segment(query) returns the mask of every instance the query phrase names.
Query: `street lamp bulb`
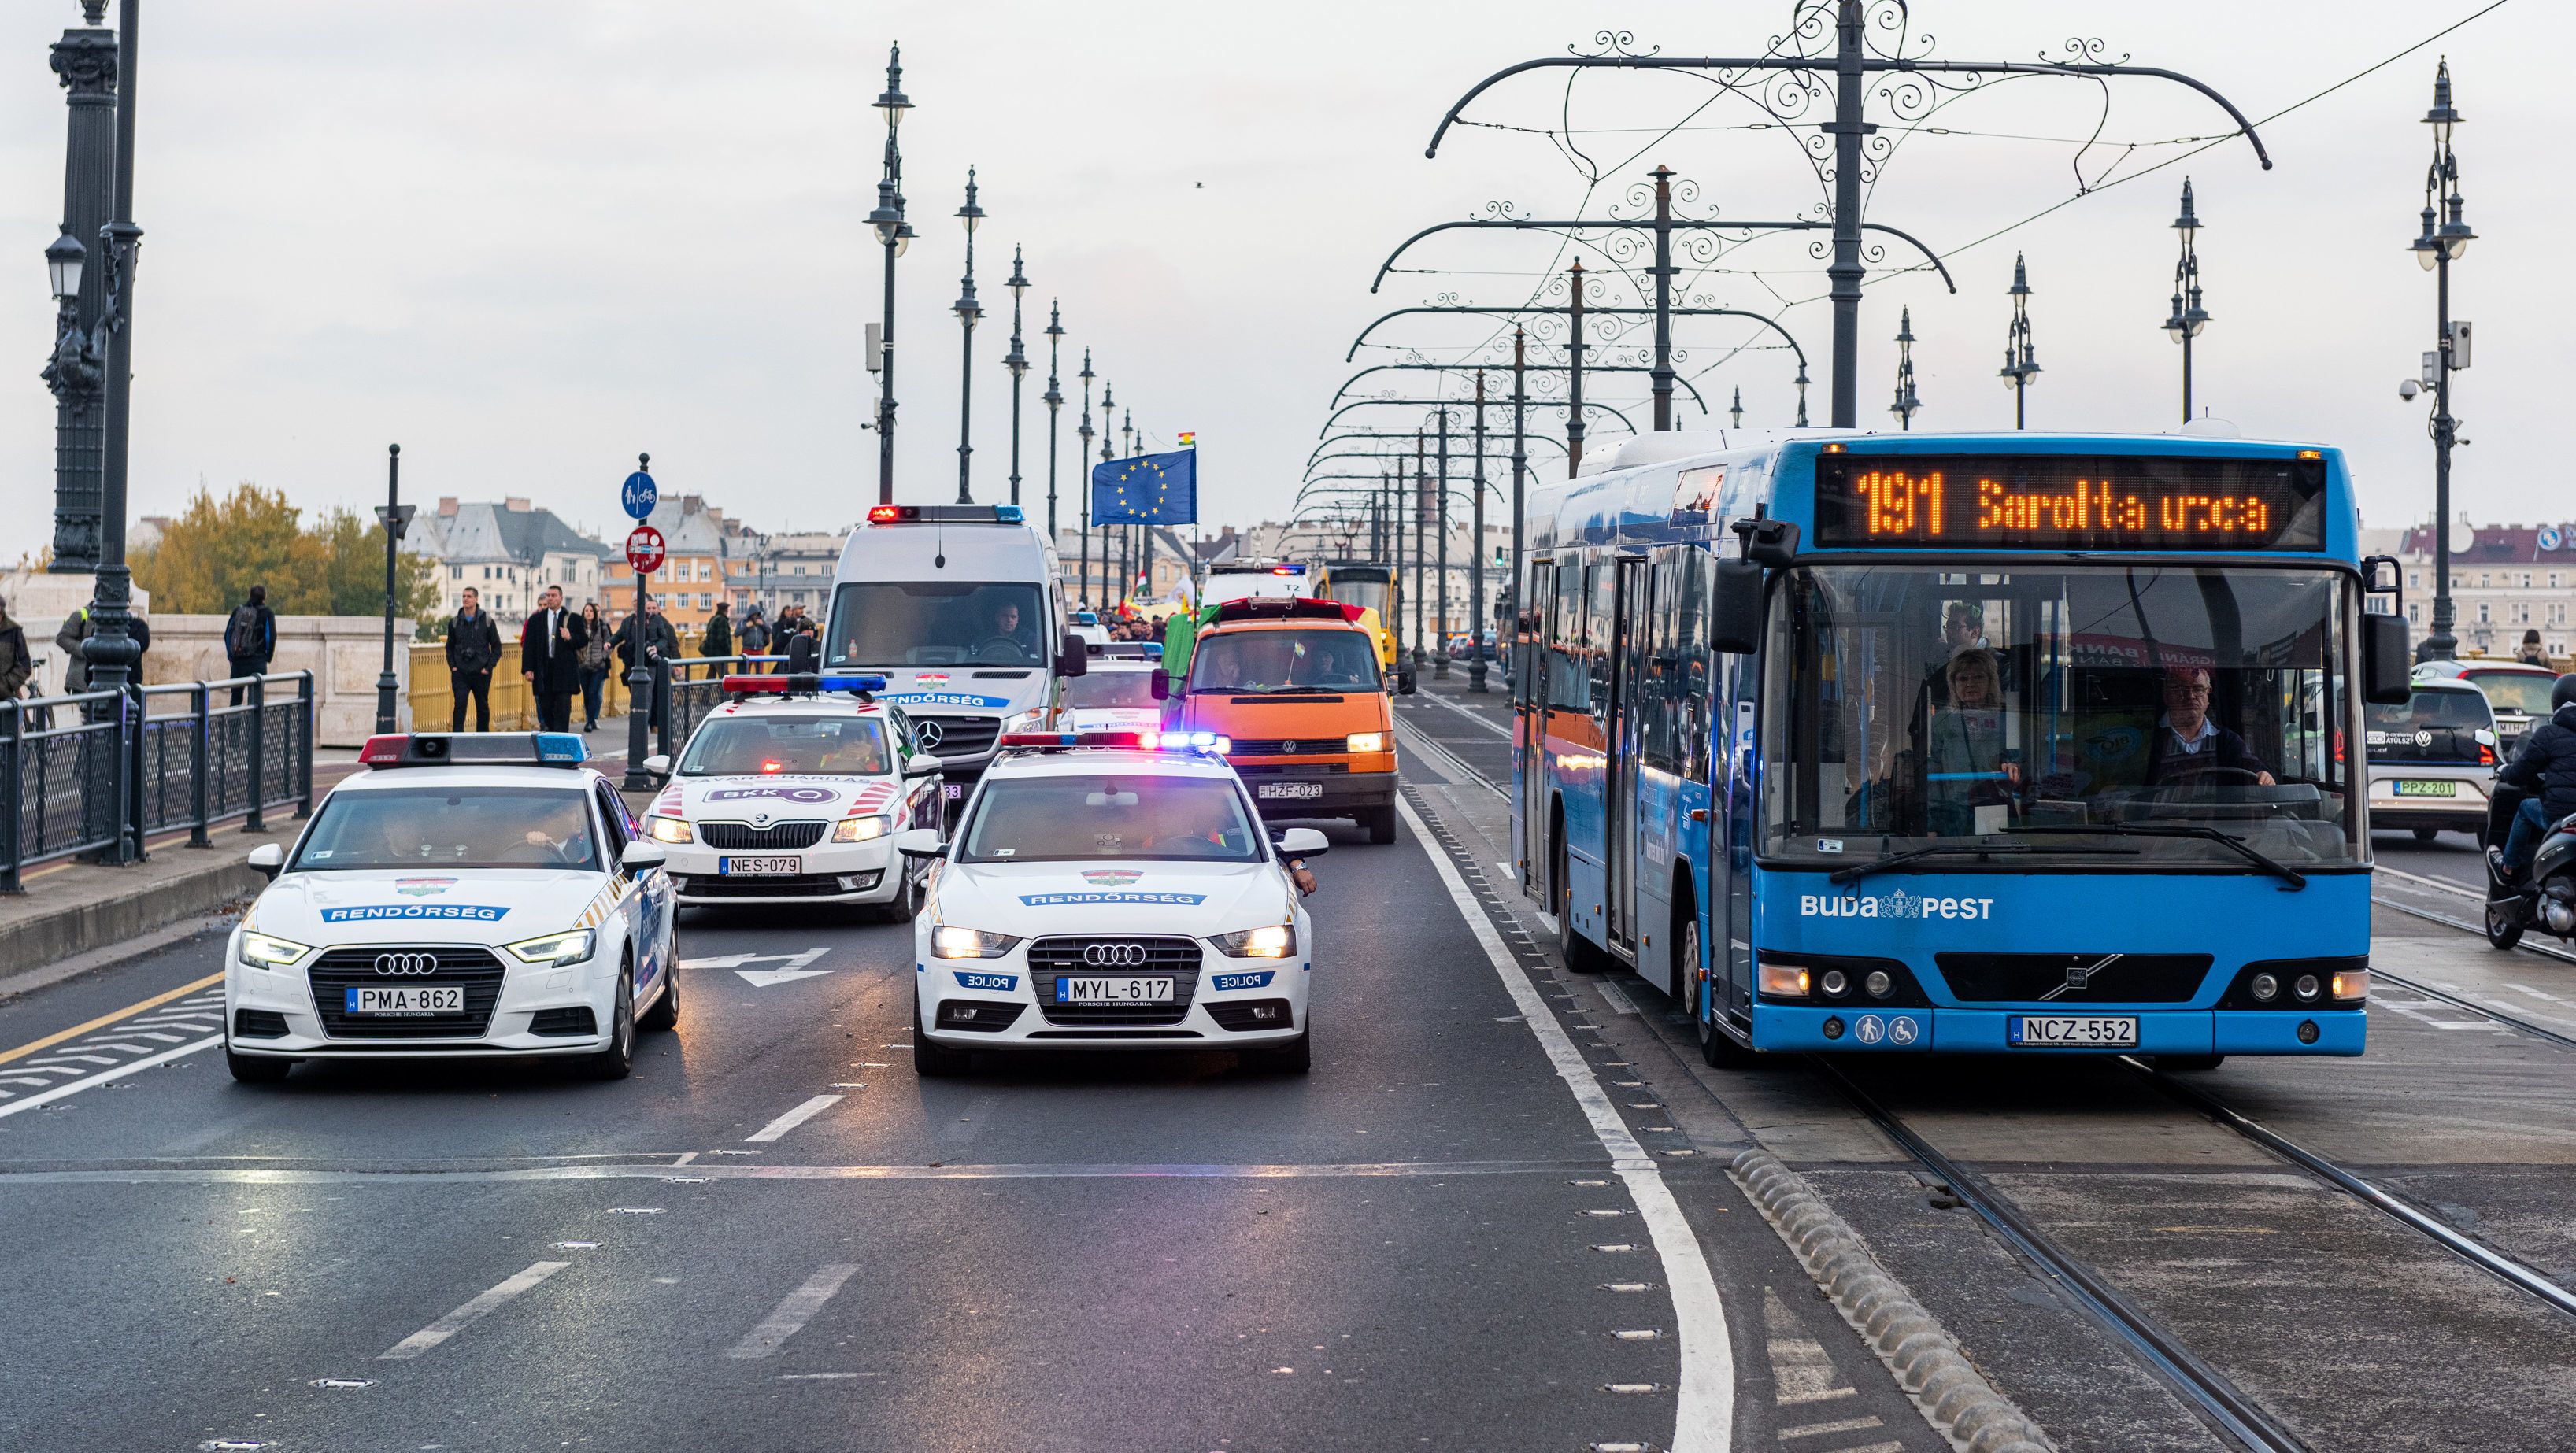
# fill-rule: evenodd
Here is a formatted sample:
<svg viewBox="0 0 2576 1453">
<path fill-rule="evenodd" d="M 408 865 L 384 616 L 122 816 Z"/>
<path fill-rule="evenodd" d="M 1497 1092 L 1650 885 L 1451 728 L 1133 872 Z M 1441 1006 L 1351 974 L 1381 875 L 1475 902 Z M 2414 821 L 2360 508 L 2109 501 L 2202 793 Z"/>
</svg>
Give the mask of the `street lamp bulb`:
<svg viewBox="0 0 2576 1453">
<path fill-rule="evenodd" d="M 86 250 L 82 243 L 65 230 L 45 251 L 49 280 L 53 295 L 57 300 L 68 299 L 77 295 L 81 286 Z"/>
</svg>

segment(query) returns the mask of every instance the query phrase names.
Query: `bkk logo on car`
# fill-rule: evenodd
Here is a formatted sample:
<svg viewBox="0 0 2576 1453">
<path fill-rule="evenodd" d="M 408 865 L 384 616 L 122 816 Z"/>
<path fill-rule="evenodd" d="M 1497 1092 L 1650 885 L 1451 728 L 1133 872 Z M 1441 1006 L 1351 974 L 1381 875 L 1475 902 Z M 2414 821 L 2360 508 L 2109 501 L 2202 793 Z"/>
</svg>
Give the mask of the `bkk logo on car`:
<svg viewBox="0 0 2576 1453">
<path fill-rule="evenodd" d="M 1897 919 L 1901 920 L 1950 919 L 1971 920 L 1992 918 L 1995 899 L 1914 895 L 1900 889 L 1884 895 L 1802 894 L 1799 899 L 1801 917 Z"/>
<path fill-rule="evenodd" d="M 769 798 L 808 804 L 826 803 L 836 800 L 839 794 L 833 789 L 817 786 L 779 786 L 713 788 L 704 794 L 704 801 L 721 801 Z"/>
</svg>

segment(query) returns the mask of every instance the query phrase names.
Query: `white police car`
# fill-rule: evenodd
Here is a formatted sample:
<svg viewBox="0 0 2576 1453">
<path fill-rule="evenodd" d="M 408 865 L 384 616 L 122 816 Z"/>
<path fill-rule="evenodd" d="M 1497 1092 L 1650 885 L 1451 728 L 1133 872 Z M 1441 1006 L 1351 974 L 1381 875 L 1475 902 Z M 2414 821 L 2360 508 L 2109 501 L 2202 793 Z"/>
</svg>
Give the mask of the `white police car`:
<svg viewBox="0 0 2576 1453">
<path fill-rule="evenodd" d="M 927 901 L 916 921 L 915 1065 L 926 1076 L 962 1073 L 977 1049 L 1242 1048 L 1296 1073 L 1309 1067 L 1312 928 L 1288 862 L 1324 853 L 1327 841 L 1313 829 L 1288 829 L 1274 842 L 1235 772 L 1211 749 L 1146 747 L 1153 733 L 1010 735 L 946 843 L 928 828 L 899 835 L 901 852 L 935 860 Z"/>
<path fill-rule="evenodd" d="M 726 675 L 721 682 L 730 700 L 710 713 L 691 735 L 676 764 L 659 755 L 645 761 L 646 771 L 669 779 L 645 817 L 645 835 L 664 848 L 680 906 L 830 902 L 876 906 L 909 920 L 916 874 L 891 848 L 894 831 L 940 821 L 939 760 L 921 750 L 901 709 L 872 702 L 867 694 L 884 688 L 884 676 Z"/>
<path fill-rule="evenodd" d="M 1153 643 L 1114 643 L 1091 649 L 1085 674 L 1060 681 L 1053 727 L 1056 732 L 1144 731 L 1160 729 L 1163 705 L 1151 692 L 1152 673 L 1159 665 L 1163 647 Z"/>
<path fill-rule="evenodd" d="M 372 769 L 344 781 L 325 798 L 291 850 L 264 844 L 248 860 L 272 878 L 225 946 L 226 1058 L 236 1080 L 276 1082 L 300 1059 L 578 1056 L 592 1074 L 615 1079 L 630 1072 L 636 1029 L 668 1029 L 677 1022 L 673 904 L 658 845 L 641 839 L 611 783 L 585 766 L 581 738 L 565 733 L 384 735 L 369 739 L 359 760 Z"/>
</svg>

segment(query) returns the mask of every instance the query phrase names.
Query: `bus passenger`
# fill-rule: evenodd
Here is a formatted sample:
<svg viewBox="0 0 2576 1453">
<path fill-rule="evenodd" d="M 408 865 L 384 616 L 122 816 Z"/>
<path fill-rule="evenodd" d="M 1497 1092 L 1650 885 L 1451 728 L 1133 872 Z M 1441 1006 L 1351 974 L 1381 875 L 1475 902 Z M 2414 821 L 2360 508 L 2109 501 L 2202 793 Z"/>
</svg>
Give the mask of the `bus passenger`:
<svg viewBox="0 0 2576 1453">
<path fill-rule="evenodd" d="M 2216 774 L 2248 777 L 2256 785 L 2273 786 L 2276 781 L 2239 733 L 2211 721 L 2207 714 L 2211 696 L 2211 674 L 2200 667 L 2169 668 L 2161 675 L 2166 712 L 2152 736 L 2146 781 L 2149 786 L 2170 785 Z"/>
<path fill-rule="evenodd" d="M 1927 768 L 1928 829 L 1936 836 L 1960 836 L 1998 830 L 2008 822 L 2012 793 L 2019 783 L 2019 763 L 2009 757 L 2005 742 L 2000 671 L 1993 651 L 1969 646 L 1950 658 L 1943 673 L 1950 703 L 1932 716 Z"/>
</svg>

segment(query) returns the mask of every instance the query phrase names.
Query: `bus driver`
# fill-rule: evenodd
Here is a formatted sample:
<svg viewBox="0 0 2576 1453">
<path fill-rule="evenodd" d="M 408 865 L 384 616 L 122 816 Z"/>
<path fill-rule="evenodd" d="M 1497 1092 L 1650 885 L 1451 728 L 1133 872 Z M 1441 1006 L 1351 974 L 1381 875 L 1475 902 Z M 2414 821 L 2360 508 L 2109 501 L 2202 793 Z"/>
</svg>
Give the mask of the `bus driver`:
<svg viewBox="0 0 2576 1453">
<path fill-rule="evenodd" d="M 2211 674 L 2200 667 L 2179 667 L 2162 672 L 2165 712 L 2152 736 L 2146 781 L 2151 786 L 2188 782 L 2214 773 L 2249 778 L 2255 785 L 2272 786 L 2276 781 L 2239 733 L 2210 720 L 2207 713 L 2211 697 Z"/>
</svg>

